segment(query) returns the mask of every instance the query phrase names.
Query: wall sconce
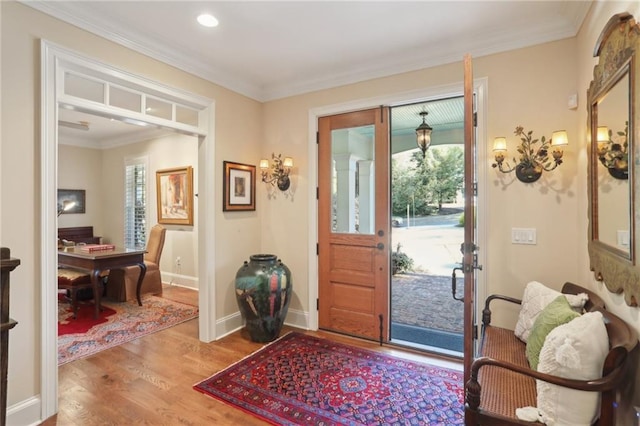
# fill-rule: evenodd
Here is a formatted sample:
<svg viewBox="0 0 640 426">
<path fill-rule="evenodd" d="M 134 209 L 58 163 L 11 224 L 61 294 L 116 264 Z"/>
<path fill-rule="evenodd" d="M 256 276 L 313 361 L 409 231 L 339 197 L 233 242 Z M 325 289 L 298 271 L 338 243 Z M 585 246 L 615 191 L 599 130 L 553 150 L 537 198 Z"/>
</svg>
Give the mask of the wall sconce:
<svg viewBox="0 0 640 426">
<path fill-rule="evenodd" d="M 293 159 L 290 157 L 286 157 L 282 158 L 281 154 L 278 155 L 272 154 L 272 165 L 269 164 L 269 160 L 265 159 L 260 160 L 260 167 L 262 175 L 262 182 L 269 183 L 277 187 L 282 191 L 286 191 L 290 186 L 290 182 L 289 175 L 290 171 L 293 166 Z"/>
<path fill-rule="evenodd" d="M 617 179 L 628 179 L 628 141 L 627 137 L 628 127 L 628 122 L 626 122 L 624 132 L 617 132 L 620 141 L 615 143 L 612 139 L 613 132 L 606 126 L 599 126 L 596 133 L 597 151 L 598 158 L 602 165 L 607 168 L 610 175 Z"/>
<path fill-rule="evenodd" d="M 515 170 L 516 176 L 521 182 L 528 183 L 534 182 L 538 180 L 544 171 L 549 171 L 553 170 L 562 163 L 563 150 L 560 147 L 568 144 L 568 139 L 566 131 L 562 130 L 553 132 L 551 139 L 547 140 L 543 135 L 540 139 L 533 139 L 532 135 L 533 131 L 525 132 L 522 126 L 516 126 L 514 134 L 521 137 L 521 144 L 516 148 L 520 155 L 519 162 L 513 157 L 514 167 L 504 163 L 505 158 L 507 151 L 506 143 L 506 138 L 502 137 L 495 138 L 493 150 L 495 158 L 495 162 L 491 167 L 497 168 L 503 173 L 509 173 Z M 551 159 L 548 152 L 550 147 L 554 148 Z M 541 146 L 536 149 L 535 145 L 540 142 Z"/>
<path fill-rule="evenodd" d="M 433 129 L 426 122 L 427 111 L 423 111 L 419 113 L 422 118 L 422 122 L 416 130 L 416 141 L 418 146 L 421 150 L 423 154 L 423 158 L 425 157 L 427 149 L 428 149 L 431 143 L 431 136 Z"/>
<path fill-rule="evenodd" d="M 61 205 L 57 212 L 57 216 L 59 217 L 62 213 L 71 209 L 76 205 L 76 201 L 68 200 L 64 200 L 62 206 Z"/>
</svg>

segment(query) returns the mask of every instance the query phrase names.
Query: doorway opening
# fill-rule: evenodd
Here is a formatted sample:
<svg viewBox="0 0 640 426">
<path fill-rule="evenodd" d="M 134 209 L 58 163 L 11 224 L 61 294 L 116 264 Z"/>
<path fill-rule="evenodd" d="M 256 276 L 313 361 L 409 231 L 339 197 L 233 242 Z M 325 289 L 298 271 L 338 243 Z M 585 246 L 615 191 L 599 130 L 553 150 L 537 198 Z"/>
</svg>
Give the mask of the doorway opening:
<svg viewBox="0 0 640 426">
<path fill-rule="evenodd" d="M 464 240 L 464 99 L 463 95 L 392 107 L 390 125 L 391 141 L 391 226 L 390 335 L 391 343 L 454 356 L 462 356 L 463 349 L 464 304 L 462 300 L 464 280 L 463 274 L 455 269 L 460 267 L 462 259 L 460 247 Z M 417 143 L 416 128 L 423 127 L 424 122 L 430 130 L 429 141 L 421 146 Z"/>
</svg>

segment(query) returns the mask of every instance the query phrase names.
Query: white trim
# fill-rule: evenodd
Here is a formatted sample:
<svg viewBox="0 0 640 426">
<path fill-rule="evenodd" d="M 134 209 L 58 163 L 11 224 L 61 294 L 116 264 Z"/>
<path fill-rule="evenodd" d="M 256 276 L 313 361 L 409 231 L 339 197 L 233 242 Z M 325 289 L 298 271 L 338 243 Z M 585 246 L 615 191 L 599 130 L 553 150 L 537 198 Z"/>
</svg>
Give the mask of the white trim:
<svg viewBox="0 0 640 426">
<path fill-rule="evenodd" d="M 199 191 L 206 203 L 199 203 L 199 250 L 198 254 L 200 287 L 199 292 L 199 337 L 201 341 L 208 342 L 216 339 L 215 314 L 215 253 L 214 238 L 216 181 L 214 174 L 215 116 L 215 104 L 213 100 L 160 84 L 117 69 L 41 39 L 41 155 L 42 159 L 41 182 L 41 226 L 42 230 L 41 261 L 41 384 L 41 420 L 47 419 L 58 411 L 57 397 L 58 377 L 57 352 L 57 312 L 55 288 L 49 284 L 57 272 L 57 248 L 55 243 L 57 234 L 57 220 L 55 212 L 57 181 L 58 130 L 57 115 L 63 81 L 62 70 L 77 69 L 97 75 L 108 81 L 126 82 L 128 87 L 135 86 L 147 93 L 160 94 L 199 111 L 199 126 L 187 128 L 179 123 L 164 123 L 163 127 L 183 132 L 197 132 L 199 139 Z M 101 114 L 111 114 L 125 118 L 126 114 L 97 105 L 81 102 L 83 109 Z"/>
<path fill-rule="evenodd" d="M 41 400 L 37 395 L 28 399 L 7 407 L 6 418 L 6 425 L 15 425 L 34 426 L 40 424 Z"/>
<path fill-rule="evenodd" d="M 463 95 L 463 82 L 454 84 L 443 85 L 412 91 L 314 108 L 309 110 L 308 119 L 309 136 L 308 155 L 308 178 L 311 188 L 318 186 L 317 169 L 318 156 L 317 151 L 317 125 L 319 117 L 377 107 L 381 105 L 396 106 L 439 99 L 447 97 Z M 312 196 L 309 200 L 309 210 L 308 259 L 309 271 L 307 280 L 309 284 L 309 316 L 308 321 L 310 330 L 318 330 L 318 312 L 315 308 L 318 295 L 318 259 L 316 253 L 316 244 L 318 240 L 317 198 Z M 477 95 L 478 122 L 476 143 L 478 147 L 477 161 L 482 161 L 486 156 L 486 117 L 488 93 L 488 86 L 487 77 L 474 79 L 474 90 Z M 488 201 L 486 197 L 486 167 L 478 167 L 478 246 L 486 247 L 486 208 Z M 485 281 L 485 272 L 479 269 L 476 273 L 478 287 L 477 300 L 484 300 L 486 286 Z M 479 255 L 480 264 L 486 260 L 486 250 L 480 250 Z M 481 313 L 480 307 L 477 306 L 476 318 Z"/>
</svg>

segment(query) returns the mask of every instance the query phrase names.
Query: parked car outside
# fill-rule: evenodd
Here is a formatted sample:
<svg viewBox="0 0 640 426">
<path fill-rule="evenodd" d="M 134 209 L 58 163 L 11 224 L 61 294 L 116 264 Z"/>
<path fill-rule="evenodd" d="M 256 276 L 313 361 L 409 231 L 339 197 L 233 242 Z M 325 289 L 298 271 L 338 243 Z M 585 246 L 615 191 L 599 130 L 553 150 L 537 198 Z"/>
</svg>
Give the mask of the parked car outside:
<svg viewBox="0 0 640 426">
<path fill-rule="evenodd" d="M 393 216 L 391 222 L 392 226 L 395 227 L 399 227 L 403 226 L 403 218 L 398 216 Z"/>
</svg>

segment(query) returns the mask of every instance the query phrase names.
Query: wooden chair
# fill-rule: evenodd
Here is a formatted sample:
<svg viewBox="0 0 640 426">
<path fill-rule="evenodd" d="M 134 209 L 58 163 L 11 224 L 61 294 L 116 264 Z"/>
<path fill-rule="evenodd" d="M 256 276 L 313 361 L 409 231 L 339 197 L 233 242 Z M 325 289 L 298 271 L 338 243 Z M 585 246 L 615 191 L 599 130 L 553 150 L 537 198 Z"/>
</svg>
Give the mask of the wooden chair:
<svg viewBox="0 0 640 426">
<path fill-rule="evenodd" d="M 86 289 L 92 289 L 92 284 L 90 275 L 85 271 L 69 268 L 58 268 L 58 289 L 66 290 L 65 298 L 69 301 L 73 309 L 73 318 L 77 319 L 78 301 L 77 294 L 79 290 Z M 95 294 L 94 296 L 94 302 L 95 300 Z"/>
<path fill-rule="evenodd" d="M 141 294 L 151 293 L 152 294 L 162 294 L 162 284 L 159 264 L 165 240 L 166 230 L 162 225 L 157 224 L 151 228 L 147 243 L 146 252 L 144 256 L 144 260 L 146 267 L 146 273 L 141 286 Z M 110 271 L 107 286 L 107 296 L 117 301 L 122 301 L 131 300 L 136 298 L 136 288 L 140 270 L 139 266 L 133 266 L 122 269 L 115 269 Z"/>
</svg>

